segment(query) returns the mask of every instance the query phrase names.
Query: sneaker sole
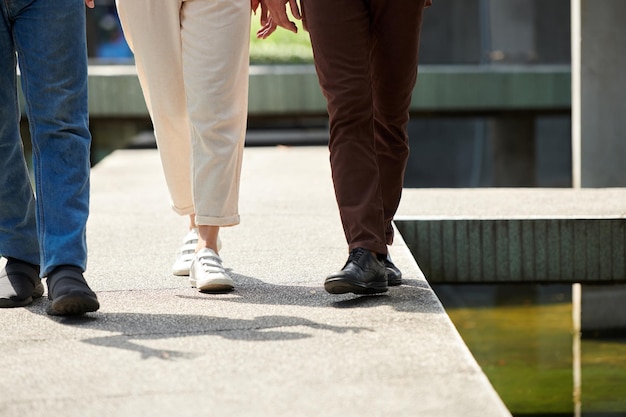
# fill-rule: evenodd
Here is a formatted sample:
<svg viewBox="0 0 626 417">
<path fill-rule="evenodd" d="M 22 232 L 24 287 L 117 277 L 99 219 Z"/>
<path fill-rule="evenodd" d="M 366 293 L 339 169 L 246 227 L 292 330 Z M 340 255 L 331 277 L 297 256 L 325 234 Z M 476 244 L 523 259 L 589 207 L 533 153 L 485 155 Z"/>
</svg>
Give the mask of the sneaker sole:
<svg viewBox="0 0 626 417">
<path fill-rule="evenodd" d="M 178 270 L 173 270 L 172 272 L 174 276 L 189 276 L 190 272 L 190 270 L 188 269 L 182 269 Z"/>
<path fill-rule="evenodd" d="M 229 292 L 234 290 L 234 286 L 230 284 L 205 284 L 205 285 L 198 287 L 197 287 L 199 291 L 204 292 Z"/>
<path fill-rule="evenodd" d="M 177 259 L 172 268 L 172 274 L 176 276 L 187 276 L 190 274 L 190 270 L 193 259 L 193 256 L 189 257 L 185 255 L 185 260 Z"/>
<path fill-rule="evenodd" d="M 47 310 L 47 314 L 55 316 L 76 315 L 81 315 L 89 312 L 93 312 L 99 309 L 100 305 L 97 299 L 82 292 L 71 292 L 59 297 L 53 301 Z"/>
<path fill-rule="evenodd" d="M 215 292 L 232 291 L 234 288 L 234 284 L 232 280 L 228 278 L 215 278 L 210 280 L 197 282 L 195 286 L 199 291 Z"/>
<path fill-rule="evenodd" d="M 189 282 L 190 282 L 192 288 L 196 288 L 202 292 L 228 292 L 234 290 L 234 282 L 229 278 L 216 278 L 209 280 L 197 282 L 197 281 L 194 277 L 190 276 Z"/>
<path fill-rule="evenodd" d="M 385 285 L 370 285 L 349 281 L 342 278 L 333 278 L 325 280 L 324 287 L 327 292 L 333 294 L 338 294 L 353 293 L 359 295 L 369 295 L 383 293 L 388 291 L 388 287 Z"/>
</svg>

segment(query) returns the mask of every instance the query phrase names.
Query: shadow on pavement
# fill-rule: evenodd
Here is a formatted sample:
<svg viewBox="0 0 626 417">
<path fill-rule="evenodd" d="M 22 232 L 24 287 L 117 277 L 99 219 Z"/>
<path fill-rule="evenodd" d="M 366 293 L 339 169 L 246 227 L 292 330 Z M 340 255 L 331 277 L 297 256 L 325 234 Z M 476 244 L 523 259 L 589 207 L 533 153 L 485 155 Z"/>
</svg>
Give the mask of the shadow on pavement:
<svg viewBox="0 0 626 417">
<path fill-rule="evenodd" d="M 335 326 L 292 315 L 264 315 L 249 319 L 244 319 L 197 314 L 174 314 L 102 311 L 78 317 L 49 317 L 45 312 L 46 300 L 38 300 L 27 308 L 31 313 L 46 316 L 61 324 L 91 331 L 114 333 L 108 336 L 83 338 L 83 342 L 98 346 L 120 349 L 139 353 L 143 359 L 152 358 L 169 359 L 193 359 L 201 354 L 172 350 L 154 349 L 142 344 L 143 341 L 173 339 L 197 336 L 215 336 L 230 340 L 257 342 L 286 341 L 314 337 L 303 328 L 339 333 L 373 331 L 370 327 Z M 375 296 L 356 296 L 351 294 L 338 296 L 328 294 L 320 287 L 270 284 L 255 278 L 233 274 L 237 285 L 235 291 L 227 294 L 207 294 L 188 289 L 192 295 L 172 294 L 171 298 L 191 302 L 229 303 L 330 308 L 334 315 L 338 309 L 358 309 L 390 306 L 397 311 L 433 314 L 443 313 L 437 299 L 433 297 L 427 283 L 417 280 L 408 280 L 400 287 L 392 287 L 388 293 Z M 221 309 L 227 314 L 237 314 L 237 308 L 230 307 Z"/>
</svg>

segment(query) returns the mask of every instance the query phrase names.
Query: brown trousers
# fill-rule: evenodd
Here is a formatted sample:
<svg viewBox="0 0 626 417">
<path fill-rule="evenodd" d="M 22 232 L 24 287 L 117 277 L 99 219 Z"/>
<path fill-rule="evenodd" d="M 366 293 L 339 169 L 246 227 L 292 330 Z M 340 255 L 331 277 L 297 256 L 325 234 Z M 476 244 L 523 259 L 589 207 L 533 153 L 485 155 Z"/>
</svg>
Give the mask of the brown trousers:
<svg viewBox="0 0 626 417">
<path fill-rule="evenodd" d="M 419 39 L 425 0 L 301 0 L 304 23 L 310 34 L 316 67 L 321 87 L 327 100 L 330 125 L 330 161 L 336 197 L 345 234 L 350 251 L 359 246 L 381 254 L 387 254 L 387 246 L 393 243 L 392 221 L 401 199 L 404 173 L 409 153 L 407 127 L 411 97 L 417 75 Z"/>
</svg>

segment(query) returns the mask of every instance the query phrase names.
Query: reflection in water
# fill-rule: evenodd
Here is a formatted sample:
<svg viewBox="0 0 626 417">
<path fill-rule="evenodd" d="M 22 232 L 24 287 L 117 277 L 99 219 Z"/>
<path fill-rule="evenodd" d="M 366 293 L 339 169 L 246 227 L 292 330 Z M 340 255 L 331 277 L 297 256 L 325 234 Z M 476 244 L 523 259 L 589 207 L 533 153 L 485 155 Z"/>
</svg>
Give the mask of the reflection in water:
<svg viewBox="0 0 626 417">
<path fill-rule="evenodd" d="M 609 417 L 626 416 L 626 337 L 584 338 L 581 344 L 581 403 L 580 414 L 576 414 L 573 400 L 572 305 L 572 287 L 568 285 L 520 285 L 514 284 L 496 285 L 432 285 L 467 345 L 505 403 L 514 416 L 556 416 Z"/>
</svg>

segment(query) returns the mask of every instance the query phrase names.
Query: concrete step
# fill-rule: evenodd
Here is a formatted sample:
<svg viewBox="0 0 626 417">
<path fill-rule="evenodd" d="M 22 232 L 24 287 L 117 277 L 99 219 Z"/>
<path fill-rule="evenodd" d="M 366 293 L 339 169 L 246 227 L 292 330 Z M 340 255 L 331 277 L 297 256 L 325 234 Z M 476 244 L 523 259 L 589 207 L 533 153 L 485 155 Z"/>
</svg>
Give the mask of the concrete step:
<svg viewBox="0 0 626 417">
<path fill-rule="evenodd" d="M 596 283 L 609 284 L 626 282 L 626 188 L 588 189 L 516 189 L 499 188 L 495 189 L 435 189 L 405 190 L 396 224 L 430 283 L 494 283 L 515 282 L 558 283 Z"/>
</svg>

